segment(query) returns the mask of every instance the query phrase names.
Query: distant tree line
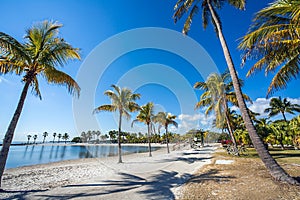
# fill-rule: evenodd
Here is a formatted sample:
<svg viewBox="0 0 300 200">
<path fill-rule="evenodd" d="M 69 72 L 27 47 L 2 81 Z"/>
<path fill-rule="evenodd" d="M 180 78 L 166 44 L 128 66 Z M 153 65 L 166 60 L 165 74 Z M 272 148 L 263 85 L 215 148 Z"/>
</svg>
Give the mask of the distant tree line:
<svg viewBox="0 0 300 200">
<path fill-rule="evenodd" d="M 68 133 L 60 134 L 62 133 L 57 134 L 55 131 L 53 134 L 53 138 L 52 143 L 60 143 L 62 139 L 66 143 L 67 141 L 70 137 Z M 32 134 L 28 134 L 27 137 L 27 144 L 34 144 L 38 143 L 36 141 L 38 137 L 38 135 L 36 134 L 30 135 Z M 50 135 L 49 134 L 48 132 L 44 132 L 42 135 L 43 139 L 43 142 L 41 143 L 45 143 L 46 142 L 46 138 Z M 31 142 L 30 143 L 32 137 L 33 141 Z M 57 137 L 57 139 L 55 142 L 55 138 Z"/>
</svg>

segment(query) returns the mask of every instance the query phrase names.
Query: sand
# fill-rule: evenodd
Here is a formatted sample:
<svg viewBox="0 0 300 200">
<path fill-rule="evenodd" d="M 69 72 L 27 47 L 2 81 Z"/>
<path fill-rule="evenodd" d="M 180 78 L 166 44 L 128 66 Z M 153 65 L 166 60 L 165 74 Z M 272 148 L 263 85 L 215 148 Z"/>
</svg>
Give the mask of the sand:
<svg viewBox="0 0 300 200">
<path fill-rule="evenodd" d="M 211 155 L 218 145 L 207 145 L 200 149 L 191 149 L 187 146 L 167 154 L 165 147 L 153 152 L 153 156 L 149 158 L 148 153 L 131 154 L 122 156 L 124 162 L 118 165 L 116 157 L 81 159 L 45 164 L 8 169 L 4 173 L 2 184 L 4 190 L 0 195 L 0 199 L 124 199 L 173 199 L 180 198 L 181 192 L 181 185 L 191 178 L 192 174 L 198 170 L 203 166 L 211 162 Z"/>
</svg>

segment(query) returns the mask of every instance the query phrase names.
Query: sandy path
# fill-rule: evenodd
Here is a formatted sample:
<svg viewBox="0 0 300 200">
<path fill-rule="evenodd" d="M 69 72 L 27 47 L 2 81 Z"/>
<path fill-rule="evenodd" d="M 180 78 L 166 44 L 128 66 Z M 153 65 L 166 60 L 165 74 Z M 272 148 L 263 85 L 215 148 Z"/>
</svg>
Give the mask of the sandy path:
<svg viewBox="0 0 300 200">
<path fill-rule="evenodd" d="M 115 157 L 96 159 L 86 159 L 70 161 L 66 161 L 42 165 L 38 165 L 7 170 L 4 177 L 3 183 L 3 187 L 6 191 L 0 195 L 0 199 L 6 198 L 25 199 L 120 199 L 124 200 L 129 199 L 174 199 L 180 195 L 180 186 L 189 179 L 193 172 L 211 161 L 211 153 L 215 150 L 216 146 L 207 146 L 199 150 L 191 150 L 187 149 L 178 151 L 173 151 L 169 154 L 166 154 L 166 149 L 161 149 L 157 151 L 153 152 L 153 157 L 148 157 L 148 153 L 134 154 L 123 156 L 123 164 L 117 164 Z"/>
</svg>

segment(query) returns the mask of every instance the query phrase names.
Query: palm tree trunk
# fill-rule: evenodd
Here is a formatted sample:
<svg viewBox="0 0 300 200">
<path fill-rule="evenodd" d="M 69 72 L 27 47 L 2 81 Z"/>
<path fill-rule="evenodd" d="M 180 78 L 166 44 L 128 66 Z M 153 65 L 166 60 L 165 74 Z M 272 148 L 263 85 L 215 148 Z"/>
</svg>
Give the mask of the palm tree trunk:
<svg viewBox="0 0 300 200">
<path fill-rule="evenodd" d="M 230 73 L 233 83 L 234 89 L 236 93 L 237 98 L 239 107 L 247 130 L 254 146 L 259 156 L 274 179 L 280 181 L 286 182 L 290 184 L 300 185 L 300 183 L 295 179 L 288 175 L 274 159 L 270 154 L 263 144 L 258 135 L 256 131 L 252 121 L 249 115 L 245 102 L 243 98 L 241 89 L 237 74 L 230 54 L 228 47 L 221 28 L 219 19 L 216 14 L 211 4 L 210 0 L 207 0 L 208 6 L 213 20 L 216 26 L 218 35 L 223 51 Z"/>
<path fill-rule="evenodd" d="M 166 138 L 167 150 L 168 155 L 170 153 L 168 141 L 168 126 L 169 125 L 165 126 L 166 134 Z"/>
<path fill-rule="evenodd" d="M 14 134 L 15 129 L 16 127 L 23 108 L 23 107 L 27 94 L 30 83 L 31 82 L 26 82 L 23 89 L 18 103 L 17 108 L 10 123 L 4 138 L 2 147 L 0 155 L 0 188 L 1 186 L 1 182 L 5 167 L 9 151 L 10 147 Z"/>
<path fill-rule="evenodd" d="M 237 148 L 237 144 L 233 133 L 232 128 L 230 124 L 230 122 L 228 114 L 228 108 L 226 100 L 225 100 L 223 104 L 224 104 L 225 116 L 225 118 L 229 132 L 234 146 L 234 148 L 238 149 Z"/>
<path fill-rule="evenodd" d="M 287 122 L 286 116 L 285 116 L 284 112 L 281 112 L 283 116 L 285 122 Z"/>
<path fill-rule="evenodd" d="M 119 159 L 118 163 L 122 163 L 121 152 L 121 131 L 122 117 L 122 112 L 120 111 L 119 121 L 119 125 L 118 140 L 118 155 Z"/>
<path fill-rule="evenodd" d="M 152 157 L 151 148 L 150 134 L 150 124 L 147 124 L 148 128 L 148 137 L 149 151 L 149 157 Z"/>
</svg>

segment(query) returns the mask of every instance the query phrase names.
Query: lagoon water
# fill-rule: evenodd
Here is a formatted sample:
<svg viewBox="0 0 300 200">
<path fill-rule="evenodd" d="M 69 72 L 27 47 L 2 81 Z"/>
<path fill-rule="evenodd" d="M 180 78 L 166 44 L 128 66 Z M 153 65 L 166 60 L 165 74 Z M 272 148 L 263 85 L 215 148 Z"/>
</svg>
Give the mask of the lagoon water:
<svg viewBox="0 0 300 200">
<path fill-rule="evenodd" d="M 118 154 L 118 147 L 115 145 L 103 145 L 81 146 L 57 145 L 35 145 L 15 146 L 11 146 L 10 149 L 6 165 L 6 169 L 29 165 L 48 163 L 57 161 L 68 160 L 84 158 L 99 158 L 103 157 L 114 156 Z M 145 146 L 128 146 L 122 145 L 122 153 L 134 153 L 147 152 L 148 148 Z M 158 147 L 151 147 L 153 151 L 158 149 Z"/>
</svg>

